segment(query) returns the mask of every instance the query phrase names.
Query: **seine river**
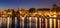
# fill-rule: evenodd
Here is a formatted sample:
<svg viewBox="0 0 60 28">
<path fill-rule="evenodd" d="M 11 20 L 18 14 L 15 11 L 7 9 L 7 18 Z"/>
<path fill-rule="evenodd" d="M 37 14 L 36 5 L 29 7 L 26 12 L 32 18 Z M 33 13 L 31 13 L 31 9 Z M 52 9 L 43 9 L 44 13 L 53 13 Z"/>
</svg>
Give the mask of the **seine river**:
<svg viewBox="0 0 60 28">
<path fill-rule="evenodd" d="M 39 17 L 23 17 L 17 16 L 19 17 L 12 17 L 14 16 L 10 17 L 6 17 L 6 15 L 1 17 L 0 18 L 0 28 L 60 28 L 60 19 L 53 18 L 49 18 Z"/>
</svg>

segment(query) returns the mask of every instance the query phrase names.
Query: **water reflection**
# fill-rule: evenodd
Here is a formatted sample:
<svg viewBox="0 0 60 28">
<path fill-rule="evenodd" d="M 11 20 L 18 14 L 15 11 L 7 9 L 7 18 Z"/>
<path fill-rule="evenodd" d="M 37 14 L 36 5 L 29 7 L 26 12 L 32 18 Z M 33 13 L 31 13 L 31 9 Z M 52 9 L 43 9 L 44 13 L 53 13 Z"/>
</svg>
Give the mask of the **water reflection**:
<svg viewBox="0 0 60 28">
<path fill-rule="evenodd" d="M 51 18 L 47 18 L 37 17 L 23 17 L 19 16 L 14 18 L 15 17 L 11 18 L 13 17 L 8 17 L 8 19 L 6 15 L 2 15 L 0 18 L 1 24 L 0 22 L 0 27 L 3 28 L 13 28 L 14 25 L 14 28 L 56 28 L 60 28 L 60 19 Z M 12 22 L 13 23 L 13 27 L 12 24 Z M 13 19 L 13 20 L 12 21 L 12 19 Z M 15 22 L 13 22 L 13 21 L 14 21 Z M 38 26 L 39 26 L 40 27 L 38 27 Z"/>
</svg>

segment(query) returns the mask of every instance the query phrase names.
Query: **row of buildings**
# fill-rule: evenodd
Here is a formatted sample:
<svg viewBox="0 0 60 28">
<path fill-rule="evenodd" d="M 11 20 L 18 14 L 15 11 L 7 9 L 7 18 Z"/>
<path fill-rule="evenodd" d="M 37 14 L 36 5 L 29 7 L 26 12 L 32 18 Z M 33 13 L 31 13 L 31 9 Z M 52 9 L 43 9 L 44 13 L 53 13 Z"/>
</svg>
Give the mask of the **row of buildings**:
<svg viewBox="0 0 60 28">
<path fill-rule="evenodd" d="M 38 9 L 32 8 L 25 10 L 27 9 L 19 9 L 17 10 L 11 9 L 0 11 L 0 17 L 2 15 L 9 14 L 13 14 L 14 13 L 16 16 L 17 14 L 21 16 L 27 15 L 31 15 L 29 16 L 33 15 L 31 16 L 40 15 L 60 15 L 60 7 L 55 4 L 54 4 L 51 9 L 49 8 L 40 8 Z M 13 11 L 14 11 L 15 12 L 13 12 Z M 30 13 L 31 12 L 33 13 Z"/>
<path fill-rule="evenodd" d="M 19 9 L 17 10 L 11 9 L 0 11 L 0 15 L 6 14 L 10 14 L 14 13 L 16 16 L 17 14 L 21 16 L 28 15 L 33 15 L 31 16 L 38 15 L 60 15 L 60 7 L 55 4 L 54 4 L 51 9 L 49 8 L 38 8 L 40 9 L 31 8 L 27 10 L 25 9 Z M 29 13 L 32 12 L 34 13 Z M 14 11 L 14 12 L 13 13 L 13 11 Z"/>
</svg>

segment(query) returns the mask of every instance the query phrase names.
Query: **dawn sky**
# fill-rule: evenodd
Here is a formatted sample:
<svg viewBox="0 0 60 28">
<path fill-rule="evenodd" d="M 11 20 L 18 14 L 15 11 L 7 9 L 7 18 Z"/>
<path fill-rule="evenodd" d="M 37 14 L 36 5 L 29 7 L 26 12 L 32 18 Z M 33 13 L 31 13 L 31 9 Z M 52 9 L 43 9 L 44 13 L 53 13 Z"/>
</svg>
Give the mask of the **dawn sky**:
<svg viewBox="0 0 60 28">
<path fill-rule="evenodd" d="M 17 7 L 22 8 L 33 8 L 31 7 L 38 8 L 49 8 L 53 5 L 54 1 L 55 0 L 0 0 L 0 8 L 19 8 Z M 58 5 L 60 5 L 60 0 L 57 0 L 56 3 Z"/>
</svg>

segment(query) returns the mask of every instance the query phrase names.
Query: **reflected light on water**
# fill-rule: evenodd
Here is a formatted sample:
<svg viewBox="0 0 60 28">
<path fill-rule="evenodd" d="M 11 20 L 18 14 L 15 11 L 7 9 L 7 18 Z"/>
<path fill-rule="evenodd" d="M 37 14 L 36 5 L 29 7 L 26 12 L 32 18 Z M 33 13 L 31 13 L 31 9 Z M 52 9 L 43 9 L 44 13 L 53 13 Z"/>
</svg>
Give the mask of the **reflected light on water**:
<svg viewBox="0 0 60 28">
<path fill-rule="evenodd" d="M 24 17 L 22 17 L 22 28 L 24 28 Z"/>
<path fill-rule="evenodd" d="M 60 19 L 53 19 L 53 18 L 49 18 L 48 20 L 47 18 L 41 18 L 39 17 L 39 18 L 36 17 L 27 17 L 28 20 L 29 20 L 29 23 L 27 23 L 29 25 L 29 28 L 32 28 L 32 23 L 34 28 L 35 27 L 38 28 L 38 25 L 39 25 L 39 28 L 43 28 L 45 26 L 45 28 L 53 28 L 53 27 L 56 28 L 58 23 L 58 28 L 60 28 Z M 7 23 L 7 28 L 10 28 L 10 26 L 12 22 L 12 18 L 9 17 L 7 17 L 7 19 L 4 17 L 2 19 L 0 18 L 0 21 L 5 24 Z M 25 23 L 25 19 L 26 19 L 26 17 L 22 17 L 20 18 L 21 19 L 19 23 L 22 23 L 20 24 L 20 27 L 24 28 L 25 27 L 25 24 L 24 23 Z M 17 27 L 17 25 L 18 23 L 17 23 L 17 17 L 15 17 L 15 27 Z M 33 22 L 31 22 L 32 20 L 36 22 L 33 24 Z M 38 19 L 39 19 L 39 24 L 37 22 L 38 22 Z M 1 24 L 0 24 L 0 27 L 1 27 Z M 44 25 L 41 25 L 44 24 Z M 7 20 L 7 22 L 6 21 Z M 59 22 L 57 23 L 57 22 Z M 48 25 L 48 24 L 50 24 Z M 26 25 L 28 27 L 27 25 Z M 2 20 L 2 21 L 1 20 Z M 6 25 L 5 25 L 6 26 Z M 35 26 L 34 26 L 35 25 Z M 48 27 L 49 26 L 49 27 Z"/>
<path fill-rule="evenodd" d="M 56 19 L 54 19 L 54 28 L 56 28 Z"/>
<path fill-rule="evenodd" d="M 7 19 L 7 28 L 9 28 L 9 16 Z"/>
<path fill-rule="evenodd" d="M 60 20 L 58 20 L 58 28 L 60 28 Z"/>
<path fill-rule="evenodd" d="M 45 19 L 46 28 L 48 27 L 48 21 L 49 20 Z"/>
<path fill-rule="evenodd" d="M 42 25 L 41 20 L 43 19 L 39 18 L 39 24 L 40 28 L 41 28 L 41 23 Z"/>
<path fill-rule="evenodd" d="M 50 28 L 52 28 L 52 19 L 50 17 L 49 21 L 50 23 Z"/>
</svg>

